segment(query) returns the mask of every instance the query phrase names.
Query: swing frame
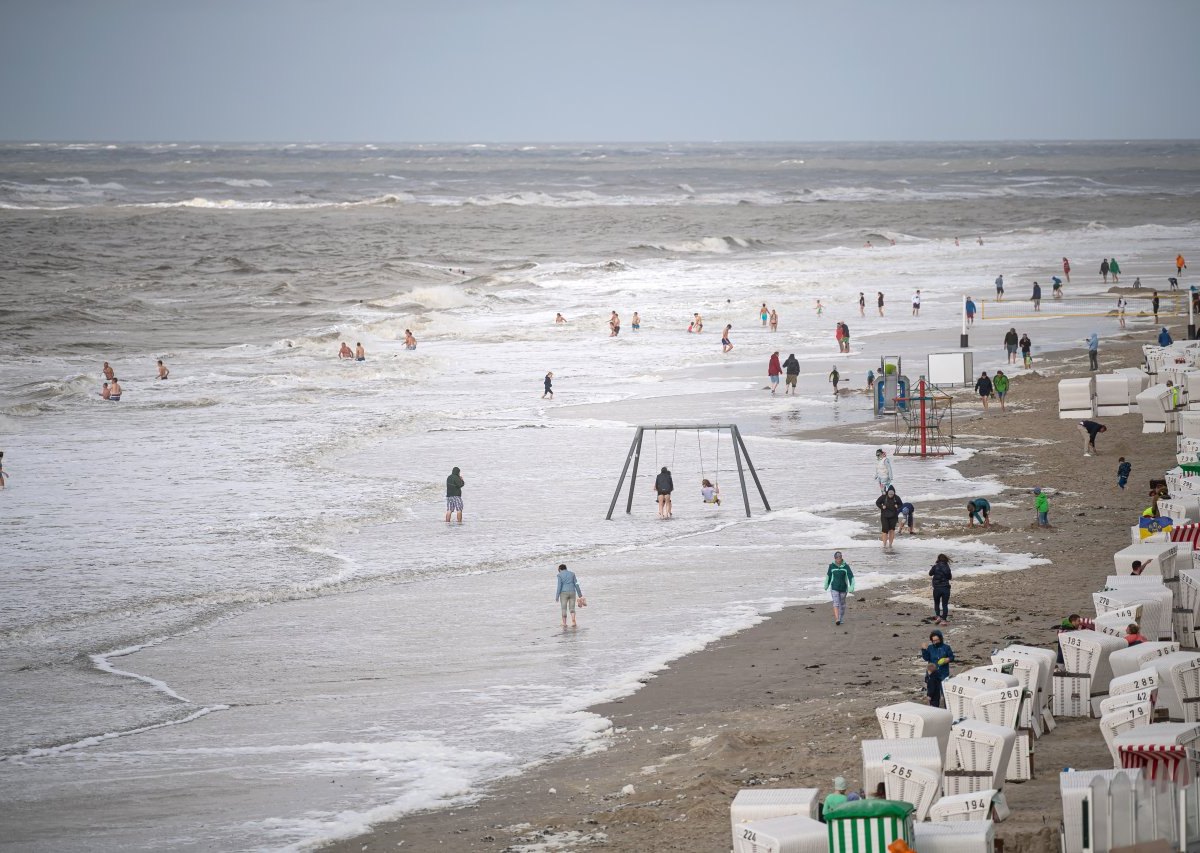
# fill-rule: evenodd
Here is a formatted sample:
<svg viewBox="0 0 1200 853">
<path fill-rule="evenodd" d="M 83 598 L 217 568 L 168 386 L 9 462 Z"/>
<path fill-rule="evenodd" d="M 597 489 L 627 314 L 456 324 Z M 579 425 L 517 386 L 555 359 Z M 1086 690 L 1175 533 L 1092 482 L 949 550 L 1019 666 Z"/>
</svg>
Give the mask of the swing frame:
<svg viewBox="0 0 1200 853">
<path fill-rule="evenodd" d="M 723 429 L 729 432 L 740 483 L 746 516 L 752 516 L 743 463 L 743 457 L 756 486 L 766 512 L 772 511 L 761 483 L 736 424 L 674 424 L 662 425 L 638 425 L 605 519 L 610 521 L 632 463 L 626 510 L 631 515 L 636 479 L 646 431 L 676 431 L 676 441 L 680 430 L 696 430 L 699 442 L 699 431 L 716 430 L 718 439 L 717 450 L 719 459 L 720 434 Z"/>
</svg>

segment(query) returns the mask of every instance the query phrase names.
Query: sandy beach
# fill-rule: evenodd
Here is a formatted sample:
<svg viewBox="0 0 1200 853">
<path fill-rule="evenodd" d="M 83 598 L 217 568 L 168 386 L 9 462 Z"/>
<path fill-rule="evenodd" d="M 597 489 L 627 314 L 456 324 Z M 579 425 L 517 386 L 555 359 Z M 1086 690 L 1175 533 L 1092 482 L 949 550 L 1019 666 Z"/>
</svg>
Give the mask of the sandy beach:
<svg viewBox="0 0 1200 853">
<path fill-rule="evenodd" d="M 846 624 L 835 629 L 827 605 L 789 607 L 764 622 L 675 662 L 628 699 L 592 708 L 615 724 L 606 749 L 539 765 L 493 787 L 477 804 L 415 815 L 326 849 L 339 852 L 389 849 L 487 851 L 606 850 L 728 851 L 730 802 L 739 788 L 757 786 L 829 788 L 831 777 L 844 774 L 855 787 L 861 772 L 859 740 L 879 736 L 873 710 L 882 703 L 923 700 L 920 649 L 931 610 L 928 587 L 922 583 L 897 583 L 860 592 L 851 603 Z M 1148 481 L 1174 464 L 1174 435 L 1143 435 L 1137 415 L 1102 419 L 1110 429 L 1098 439 L 1099 455 L 1084 459 L 1074 421 L 1057 418 L 1057 380 L 1087 372 L 1087 353 L 1082 350 L 1052 354 L 1013 382 L 1006 414 L 994 404 L 986 414 L 966 388 L 955 392 L 957 445 L 976 452 L 958 467 L 968 477 L 994 477 L 1007 487 L 994 499 L 991 529 L 967 529 L 965 508 L 957 501 L 918 507 L 918 535 L 898 541 L 898 549 L 917 571 L 929 567 L 937 554 L 920 549 L 921 536 L 980 537 L 1004 550 L 1036 554 L 1042 563 L 1020 571 L 955 578 L 947 638 L 959 658 L 956 670 L 987 662 L 992 650 L 1015 642 L 1054 647 L 1056 624 L 1069 612 L 1091 613 L 1090 595 L 1113 569 L 1112 553 L 1128 543 L 1128 525 L 1141 509 Z M 1013 817 L 996 827 L 1007 851 L 1046 853 L 1058 850 L 1058 770 L 1111 766 L 1094 720 L 1061 720 L 1054 732 L 1037 742 L 1035 780 L 1006 787 Z M 1104 343 L 1100 371 L 1141 363 L 1143 329 Z M 836 438 L 889 447 L 895 429 L 890 419 L 836 429 Z M 1052 529 L 1032 528 L 1034 486 L 1050 492 Z M 1117 458 L 1124 455 L 1135 467 L 1125 492 L 1115 486 Z M 828 430 L 796 434 L 797 439 L 831 439 Z M 824 565 L 805 566 L 795 571 L 820 574 Z M 862 519 L 876 520 L 874 507 L 863 507 Z"/>
</svg>

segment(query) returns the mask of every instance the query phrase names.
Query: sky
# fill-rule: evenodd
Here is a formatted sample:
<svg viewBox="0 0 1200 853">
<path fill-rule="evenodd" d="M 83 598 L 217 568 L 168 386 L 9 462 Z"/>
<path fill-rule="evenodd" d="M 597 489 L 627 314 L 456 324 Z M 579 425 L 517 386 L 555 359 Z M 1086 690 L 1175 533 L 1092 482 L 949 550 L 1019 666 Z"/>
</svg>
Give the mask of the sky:
<svg viewBox="0 0 1200 853">
<path fill-rule="evenodd" d="M 177 0 L 0 0 L 0 141 L 564 142 L 1101 139 L 1200 139 L 1200 2 L 1193 0 L 635 0 Z"/>
</svg>

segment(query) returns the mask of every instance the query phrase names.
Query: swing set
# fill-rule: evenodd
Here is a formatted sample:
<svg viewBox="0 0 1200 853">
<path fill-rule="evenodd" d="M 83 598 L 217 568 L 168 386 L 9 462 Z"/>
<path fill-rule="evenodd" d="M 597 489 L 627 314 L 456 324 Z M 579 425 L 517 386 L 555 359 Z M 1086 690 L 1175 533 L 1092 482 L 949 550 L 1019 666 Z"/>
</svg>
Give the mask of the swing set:
<svg viewBox="0 0 1200 853">
<path fill-rule="evenodd" d="M 719 476 L 719 454 L 721 430 L 728 430 L 737 468 L 746 516 L 751 517 L 749 496 L 746 484 L 744 467 L 748 468 L 766 511 L 771 511 L 767 498 L 737 426 L 732 424 L 669 425 L 638 426 L 605 519 L 610 521 L 632 463 L 626 510 L 627 515 L 631 513 L 636 479 L 646 431 L 654 431 L 655 474 L 658 470 L 658 432 L 671 431 L 675 433 L 671 450 L 671 465 L 673 469 L 679 431 L 690 430 L 696 431 L 702 479 L 705 475 L 701 433 L 710 430 L 717 431 L 715 478 Z"/>
</svg>

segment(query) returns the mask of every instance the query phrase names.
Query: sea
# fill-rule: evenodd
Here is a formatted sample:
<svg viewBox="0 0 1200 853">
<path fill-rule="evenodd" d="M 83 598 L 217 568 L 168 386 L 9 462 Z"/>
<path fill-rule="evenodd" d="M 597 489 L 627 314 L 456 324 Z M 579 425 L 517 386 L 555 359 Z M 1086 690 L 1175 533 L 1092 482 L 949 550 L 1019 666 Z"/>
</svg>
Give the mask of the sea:
<svg viewBox="0 0 1200 853">
<path fill-rule="evenodd" d="M 874 447 L 838 441 L 838 427 L 873 420 L 865 373 L 896 357 L 911 379 L 926 372 L 927 354 L 960 349 L 965 295 L 984 302 L 983 318 L 968 330 L 975 370 L 1006 367 L 1001 338 L 1011 324 L 1032 335 L 1037 354 L 1118 332 L 1099 262 L 1117 255 L 1125 277 L 1165 291 L 1177 255 L 1200 247 L 1200 143 L 1187 141 L 954 144 L 0 144 L 0 444 L 7 487 L 0 493 L 0 851 L 303 851 L 413 812 L 470 802 L 495 782 L 558 757 L 607 748 L 613 726 L 589 706 L 634 692 L 675 660 L 793 603 L 819 601 L 832 549 L 843 549 L 863 589 L 925 572 L 938 550 L 952 550 L 962 574 L 1023 568 L 1034 555 L 1000 553 L 983 541 L 918 537 L 885 554 L 860 510 L 875 500 Z M 951 465 L 951 459 L 896 459 L 896 486 L 919 509 L 935 500 L 999 493 L 999 482 L 965 480 Z M 728 431 L 663 429 L 646 433 L 637 481 L 605 520 L 637 427 L 737 424 L 772 511 L 752 484 L 744 501 Z M 554 590 L 558 563 L 575 570 L 588 601 L 576 630 L 561 630 Z M 795 397 L 766 391 L 766 361 L 775 350 L 803 365 Z M 649 481 L 664 466 L 675 475 L 674 519 L 658 520 Z M 463 524 L 445 522 L 445 478 L 457 466 L 465 479 Z M 1051 303 L 1048 284 L 1066 255 L 1074 267 L 1062 301 Z M 120 403 L 99 396 L 107 361 L 124 387 Z M 700 479 L 717 481 L 723 505 L 701 503 Z M 1031 314 L 1027 288 L 1041 278 L 1045 313 Z M 836 365 L 851 390 L 835 398 L 825 377 Z M 880 445 L 892 449 L 895 416 L 879 418 Z M 365 347 L 365 362 L 337 358 L 341 342 Z M 851 328 L 851 353 L 837 352 L 836 322 Z M 996 275 L 1006 278 L 1008 303 L 991 305 Z M 762 303 L 778 311 L 778 332 L 761 325 Z M 1130 329 L 1154 333 L 1151 319 L 1133 316 Z"/>
</svg>

